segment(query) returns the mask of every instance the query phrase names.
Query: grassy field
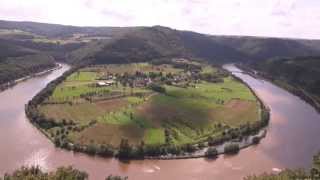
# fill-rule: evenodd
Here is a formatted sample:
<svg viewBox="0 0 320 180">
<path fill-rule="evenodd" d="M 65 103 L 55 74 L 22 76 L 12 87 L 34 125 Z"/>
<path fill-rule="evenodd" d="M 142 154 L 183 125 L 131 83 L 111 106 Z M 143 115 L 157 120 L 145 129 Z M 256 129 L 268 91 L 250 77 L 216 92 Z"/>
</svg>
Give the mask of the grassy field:
<svg viewBox="0 0 320 180">
<path fill-rule="evenodd" d="M 164 144 L 165 142 L 165 138 L 164 129 L 160 128 L 151 128 L 147 129 L 144 135 L 144 142 L 147 144 Z"/>
<path fill-rule="evenodd" d="M 134 63 L 130 64 L 121 64 L 103 65 L 93 66 L 85 68 L 81 71 L 99 72 L 103 72 L 116 73 L 122 74 L 124 73 L 133 74 L 137 72 L 135 71 L 152 72 L 160 72 L 160 71 L 164 73 L 177 73 L 183 71 L 182 69 L 178 69 L 173 67 L 173 66 L 168 64 L 162 65 L 152 65 L 148 63 Z"/>
<path fill-rule="evenodd" d="M 73 131 L 68 134 L 68 139 L 73 142 L 81 144 L 100 143 L 118 146 L 122 138 L 128 139 L 131 144 L 139 144 L 142 140 L 146 144 L 155 145 L 166 144 L 166 133 L 169 133 L 171 143 L 178 145 L 189 143 L 194 143 L 206 140 L 209 136 L 214 137 L 219 135 L 227 128 L 236 128 L 243 124 L 252 123 L 260 119 L 259 105 L 255 97 L 247 87 L 230 76 L 223 77 L 223 81 L 218 83 L 212 83 L 202 80 L 185 87 L 163 84 L 165 91 L 164 93 L 156 92 L 146 87 L 134 87 L 130 88 L 121 84 L 103 87 L 93 86 L 99 81 L 98 78 L 107 73 L 128 74 L 134 75 L 137 71 L 147 73 L 154 72 L 166 74 L 171 74 L 183 77 L 188 77 L 184 69 L 176 68 L 171 65 L 153 65 L 145 63 L 140 63 L 136 64 L 112 65 L 102 65 L 83 68 L 69 76 L 64 82 L 57 86 L 52 95 L 39 109 L 46 117 L 51 118 L 55 121 L 60 122 L 64 120 L 73 121 L 75 125 L 85 127 L 80 131 Z M 201 73 L 209 73 L 214 74 L 218 72 L 217 68 L 209 66 L 203 66 Z M 94 93 L 93 100 L 83 97 L 89 93 Z M 57 129 L 51 129 L 50 132 L 54 132 Z M 94 121 L 94 124 L 87 125 Z M 162 83 L 162 80 L 156 80 Z"/>
</svg>

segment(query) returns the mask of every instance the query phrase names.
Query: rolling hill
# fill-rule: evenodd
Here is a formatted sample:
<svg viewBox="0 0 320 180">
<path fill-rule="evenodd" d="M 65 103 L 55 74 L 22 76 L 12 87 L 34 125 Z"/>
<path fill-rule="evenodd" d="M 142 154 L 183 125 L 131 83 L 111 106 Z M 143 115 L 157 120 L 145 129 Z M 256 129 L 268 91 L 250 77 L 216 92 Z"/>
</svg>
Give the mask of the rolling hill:
<svg viewBox="0 0 320 180">
<path fill-rule="evenodd" d="M 265 77 L 288 90 L 299 96 L 311 104 L 317 109 L 320 110 L 320 57 L 307 56 L 309 57 L 282 58 L 276 58 L 270 59 L 266 61 L 256 63 L 251 65 L 254 69 L 258 70 L 260 74 Z"/>
<path fill-rule="evenodd" d="M 139 62 L 173 58 L 174 57 L 184 57 L 207 61 L 217 64 L 222 64 L 231 62 L 252 63 L 278 57 L 315 56 L 320 54 L 320 40 L 314 40 L 290 39 L 272 38 L 227 36 L 216 36 L 187 31 L 181 31 L 162 26 L 144 27 L 82 27 L 30 22 L 4 21 L 0 21 L 0 62 L 6 60 L 10 57 L 21 57 L 33 54 L 45 54 L 59 61 L 63 61 L 75 65 L 86 63 L 93 64 Z"/>
<path fill-rule="evenodd" d="M 271 38 L 249 37 L 225 36 L 211 36 L 188 31 L 181 31 L 159 26 L 139 28 L 117 37 L 110 41 L 101 41 L 97 47 L 91 45 L 91 50 L 89 54 L 86 58 L 94 59 L 94 63 L 117 63 L 143 61 L 148 61 L 161 58 L 169 58 L 173 56 L 185 57 L 189 57 L 206 60 L 213 63 L 220 64 L 231 62 L 239 62 L 252 63 L 258 61 L 263 61 L 270 58 L 279 57 L 290 57 L 303 56 L 320 55 L 320 41 L 314 40 L 287 39 Z M 79 59 L 75 60 L 69 59 L 70 63 L 78 63 Z M 95 51 L 94 56 L 91 52 Z"/>
</svg>

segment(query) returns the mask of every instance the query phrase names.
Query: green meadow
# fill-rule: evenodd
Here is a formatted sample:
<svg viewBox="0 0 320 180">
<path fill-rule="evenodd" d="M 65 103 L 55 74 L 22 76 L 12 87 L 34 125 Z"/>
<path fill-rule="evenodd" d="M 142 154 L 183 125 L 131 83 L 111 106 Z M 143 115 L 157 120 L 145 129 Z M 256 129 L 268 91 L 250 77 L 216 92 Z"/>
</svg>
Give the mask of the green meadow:
<svg viewBox="0 0 320 180">
<path fill-rule="evenodd" d="M 121 65 L 102 65 L 83 68 L 72 74 L 62 83 L 56 87 L 52 95 L 38 108 L 43 115 L 57 122 L 61 122 L 62 120 L 75 122 L 75 126 L 81 126 L 82 131 L 73 131 L 68 134 L 69 140 L 77 144 L 107 143 L 113 146 L 118 146 L 122 138 L 128 139 L 130 144 L 140 144 L 143 140 L 144 144 L 155 145 L 168 144 L 182 145 L 188 143 L 196 143 L 205 141 L 209 137 L 219 136 L 226 129 L 239 127 L 244 124 L 253 123 L 260 119 L 259 104 L 256 98 L 246 86 L 229 75 L 223 76 L 221 82 L 210 82 L 203 80 L 195 82 L 187 71 L 170 65 L 153 65 L 145 63 L 136 63 Z M 181 82 L 184 86 L 164 83 L 164 78 L 154 79 L 162 85 L 166 92 L 154 91 L 147 87 L 130 87 L 120 82 L 116 85 L 99 87 L 95 85 L 100 77 L 107 73 L 128 74 L 134 77 L 137 71 L 145 73 L 162 73 L 164 77 L 169 78 L 166 74 L 175 75 L 189 83 Z M 205 65 L 200 73 L 218 74 L 218 68 Z M 53 133 L 56 129 L 47 130 Z"/>
</svg>

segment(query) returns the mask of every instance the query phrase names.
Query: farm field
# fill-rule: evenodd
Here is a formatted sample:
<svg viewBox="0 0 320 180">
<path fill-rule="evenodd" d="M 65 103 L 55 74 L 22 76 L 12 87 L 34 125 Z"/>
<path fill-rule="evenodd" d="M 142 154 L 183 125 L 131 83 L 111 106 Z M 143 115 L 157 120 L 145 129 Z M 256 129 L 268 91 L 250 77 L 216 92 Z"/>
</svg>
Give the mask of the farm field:
<svg viewBox="0 0 320 180">
<path fill-rule="evenodd" d="M 173 63 L 156 65 L 145 63 L 139 63 L 116 65 L 97 65 L 80 69 L 72 74 L 56 87 L 51 96 L 44 101 L 37 109 L 47 120 L 65 125 L 47 128 L 46 132 L 54 139 L 68 140 L 72 144 L 86 145 L 95 144 L 104 144 L 118 147 L 122 139 L 127 139 L 130 145 L 138 145 L 142 143 L 149 145 L 180 145 L 201 143 L 212 137 L 220 136 L 228 130 L 238 128 L 244 125 L 252 124 L 260 120 L 260 105 L 256 98 L 246 86 L 219 68 L 190 61 L 185 62 L 173 61 Z"/>
</svg>

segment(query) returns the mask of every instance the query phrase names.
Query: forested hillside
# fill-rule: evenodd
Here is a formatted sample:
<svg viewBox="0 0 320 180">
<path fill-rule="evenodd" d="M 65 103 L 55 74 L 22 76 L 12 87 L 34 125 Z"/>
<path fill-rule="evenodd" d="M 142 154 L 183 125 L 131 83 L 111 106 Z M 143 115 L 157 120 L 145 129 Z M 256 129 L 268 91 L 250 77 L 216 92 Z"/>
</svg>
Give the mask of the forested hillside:
<svg viewBox="0 0 320 180">
<path fill-rule="evenodd" d="M 34 54 L 30 55 L 26 55 L 17 57 L 9 57 L 0 61 L 0 84 L 15 80 L 22 77 L 29 75 L 33 73 L 39 72 L 45 69 L 53 68 L 55 66 L 55 62 L 53 58 L 50 56 L 42 54 Z"/>
<path fill-rule="evenodd" d="M 67 60 L 71 63 L 76 64 L 80 62 L 84 59 L 92 59 L 93 63 L 121 63 L 126 62 L 149 61 L 154 59 L 176 57 L 190 57 L 205 60 L 217 64 L 221 64 L 231 62 L 238 62 L 251 63 L 259 61 L 263 61 L 269 58 L 278 57 L 292 57 L 310 55 L 320 55 L 320 43 L 317 41 L 306 41 L 291 39 L 268 38 L 248 37 L 224 36 L 211 36 L 188 31 L 180 31 L 160 26 L 137 28 L 120 36 L 117 36 L 111 40 L 103 40 L 98 43 L 90 44 L 90 48 L 84 47 L 80 50 L 70 53 L 73 55 Z M 77 55 L 81 50 L 81 58 Z"/>
<path fill-rule="evenodd" d="M 279 85 L 287 89 L 303 98 L 310 103 L 319 109 L 320 109 L 320 57 L 313 57 L 308 57 L 286 58 L 281 58 L 271 59 L 266 61 L 253 64 L 252 67 L 260 72 L 261 75 L 270 79 Z"/>
<path fill-rule="evenodd" d="M 279 57 L 289 57 L 304 56 L 319 55 L 320 45 L 319 41 L 292 39 L 269 38 L 255 37 L 244 37 L 238 36 L 240 37 L 232 36 L 211 36 L 212 40 L 213 40 L 217 43 L 222 44 L 228 47 L 233 48 L 247 56 L 249 62 L 263 61 L 270 58 Z"/>
<path fill-rule="evenodd" d="M 65 25 L 53 24 L 44 23 L 30 22 L 8 21 L 6 21 L 0 20 L 0 29 L 8 29 L 12 30 L 17 29 L 22 31 L 44 36 L 51 38 L 71 37 L 75 34 L 84 34 L 92 36 L 108 36 L 112 37 L 121 34 L 131 31 L 131 29 L 135 29 L 135 27 L 124 27 L 126 28 L 118 27 L 81 27 Z"/>
<path fill-rule="evenodd" d="M 19 77 L 25 73 L 20 73 L 9 74 L 21 69 L 21 65 L 13 63 L 21 63 L 22 61 L 13 60 L 18 57 L 22 58 L 27 57 L 24 63 L 31 63 L 41 68 L 45 67 L 37 63 L 48 63 L 46 58 L 42 61 L 37 58 L 30 59 L 28 55 L 43 54 L 50 56 L 59 61 L 64 61 L 73 65 L 86 64 L 120 63 L 135 62 L 144 62 L 175 57 L 184 57 L 207 61 L 216 64 L 222 64 L 231 62 L 252 63 L 263 61 L 270 58 L 281 57 L 312 56 L 320 54 L 320 41 L 312 40 L 285 39 L 275 38 L 248 37 L 228 36 L 214 36 L 187 31 L 181 31 L 162 26 L 146 27 L 81 27 L 29 22 L 0 21 L 0 60 L 2 67 L 9 68 L 6 72 L 0 72 L 8 77 L 1 77 L 3 82 L 14 77 Z"/>
</svg>

